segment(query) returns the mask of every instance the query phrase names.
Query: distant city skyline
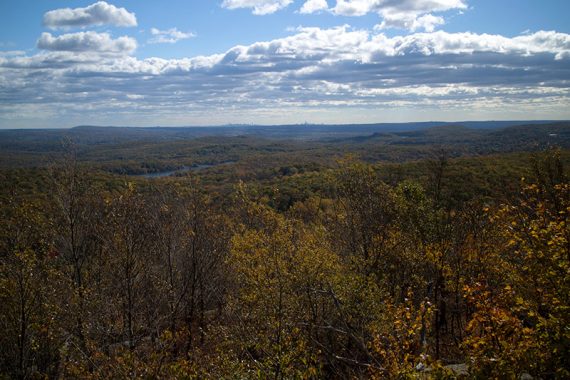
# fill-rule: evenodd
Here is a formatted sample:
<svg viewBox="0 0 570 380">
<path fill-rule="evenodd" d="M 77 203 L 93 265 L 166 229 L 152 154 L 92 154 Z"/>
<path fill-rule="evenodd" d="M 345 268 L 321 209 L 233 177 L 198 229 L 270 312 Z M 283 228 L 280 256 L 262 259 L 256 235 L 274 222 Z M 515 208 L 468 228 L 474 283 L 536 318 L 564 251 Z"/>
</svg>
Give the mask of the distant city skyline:
<svg viewBox="0 0 570 380">
<path fill-rule="evenodd" d="M 5 1 L 0 2 L 0 128 L 72 127 L 76 125 L 177 126 L 240 124 L 321 124 L 415 122 L 420 121 L 570 119 L 570 1 L 555 0 L 540 2 L 533 0 L 316 0 L 114 1 Z"/>
</svg>

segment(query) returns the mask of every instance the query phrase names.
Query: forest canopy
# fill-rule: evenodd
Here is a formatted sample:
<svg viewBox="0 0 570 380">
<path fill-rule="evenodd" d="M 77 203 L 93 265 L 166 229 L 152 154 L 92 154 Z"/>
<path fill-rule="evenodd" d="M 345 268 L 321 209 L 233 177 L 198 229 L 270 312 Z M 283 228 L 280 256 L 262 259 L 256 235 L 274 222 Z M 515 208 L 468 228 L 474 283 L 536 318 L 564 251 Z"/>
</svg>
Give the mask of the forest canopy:
<svg viewBox="0 0 570 380">
<path fill-rule="evenodd" d="M 186 173 L 178 177 L 152 178 L 110 175 L 95 163 L 80 159 L 82 152 L 70 144 L 47 169 L 6 169 L 2 171 L 0 254 L 0 376 L 4 378 L 374 378 L 519 378 L 527 375 L 538 378 L 569 378 L 570 230 L 567 223 L 570 204 L 566 150 L 552 149 L 516 157 L 503 152 L 483 166 L 484 158 L 456 157 L 451 150 L 439 149 L 428 158 L 407 163 L 369 163 L 350 155 L 329 165 L 278 167 L 274 175 L 216 184 L 218 169 Z"/>
</svg>

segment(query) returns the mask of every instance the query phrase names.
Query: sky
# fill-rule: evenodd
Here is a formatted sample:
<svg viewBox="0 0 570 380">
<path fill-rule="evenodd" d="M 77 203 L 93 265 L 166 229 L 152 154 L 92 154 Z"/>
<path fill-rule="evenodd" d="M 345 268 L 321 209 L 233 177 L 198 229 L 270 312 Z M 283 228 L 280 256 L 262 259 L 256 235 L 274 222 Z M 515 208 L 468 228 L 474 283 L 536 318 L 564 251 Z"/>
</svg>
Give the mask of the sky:
<svg viewBox="0 0 570 380">
<path fill-rule="evenodd" d="M 76 0 L 1 0 L 0 5 L 0 128 L 66 128 L 78 125 L 179 126 L 241 124 L 364 123 L 429 121 L 570 119 L 570 1 L 566 0 L 125 0 L 91 1 Z"/>
</svg>

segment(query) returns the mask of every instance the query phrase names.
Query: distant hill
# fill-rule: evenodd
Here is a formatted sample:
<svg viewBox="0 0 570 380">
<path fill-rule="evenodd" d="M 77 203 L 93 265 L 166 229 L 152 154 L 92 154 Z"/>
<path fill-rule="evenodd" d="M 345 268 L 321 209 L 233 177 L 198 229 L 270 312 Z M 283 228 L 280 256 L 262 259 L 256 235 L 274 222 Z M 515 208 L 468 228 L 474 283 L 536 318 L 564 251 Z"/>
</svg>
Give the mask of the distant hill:
<svg viewBox="0 0 570 380">
<path fill-rule="evenodd" d="M 553 121 L 490 121 L 436 122 L 357 124 L 320 125 L 316 124 L 276 125 L 237 125 L 202 127 L 129 127 L 79 126 L 69 129 L 34 129 L 0 130 L 0 148 L 37 151 L 46 149 L 52 150 L 58 146 L 64 138 L 70 138 L 79 145 L 114 144 L 133 141 L 171 141 L 191 139 L 209 136 L 252 136 L 266 138 L 301 140 L 341 139 L 362 136 L 369 136 L 377 134 L 411 132 L 418 133 L 435 127 L 440 128 L 432 131 L 434 137 L 439 134 L 451 133 L 458 134 L 457 130 L 452 126 L 460 126 L 471 129 L 484 130 L 490 130 L 528 124 L 536 125 L 558 123 Z"/>
<path fill-rule="evenodd" d="M 346 125 L 242 126 L 161 128 L 79 126 L 71 129 L 53 130 L 0 130 L 0 168 L 43 166 L 63 150 L 63 140 L 70 139 L 74 141 L 82 161 L 96 162 L 112 171 L 134 173 L 176 169 L 183 166 L 199 165 L 241 161 L 247 158 L 254 161 L 267 154 L 280 155 L 280 165 L 287 166 L 301 156 L 310 161 L 326 161 L 326 157 L 341 157 L 349 153 L 369 162 L 401 162 L 429 157 L 436 150 L 445 149 L 450 157 L 481 155 L 510 152 L 537 151 L 549 146 L 558 146 L 564 149 L 570 149 L 570 122 L 558 122 L 512 125 L 516 122 L 432 123 Z"/>
</svg>

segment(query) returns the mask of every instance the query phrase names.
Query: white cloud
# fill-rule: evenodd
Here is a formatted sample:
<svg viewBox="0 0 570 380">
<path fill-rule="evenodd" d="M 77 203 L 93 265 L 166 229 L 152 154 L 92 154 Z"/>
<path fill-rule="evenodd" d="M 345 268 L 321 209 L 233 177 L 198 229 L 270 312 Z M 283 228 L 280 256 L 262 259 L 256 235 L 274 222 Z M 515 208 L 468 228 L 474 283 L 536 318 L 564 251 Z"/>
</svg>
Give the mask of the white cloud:
<svg viewBox="0 0 570 380">
<path fill-rule="evenodd" d="M 414 15 L 398 14 L 394 15 L 385 15 L 382 22 L 374 28 L 380 30 L 393 28 L 400 29 L 405 29 L 413 32 L 417 30 L 422 29 L 428 32 L 433 32 L 437 26 L 445 24 L 445 20 L 441 17 L 428 14 L 418 17 Z"/>
<path fill-rule="evenodd" d="M 132 53 L 137 47 L 136 40 L 130 37 L 125 36 L 114 39 L 107 33 L 100 33 L 90 31 L 66 34 L 55 37 L 50 33 L 43 32 L 37 43 L 37 48 L 44 50 L 82 53 L 81 52 L 99 53 L 128 54 Z"/>
<path fill-rule="evenodd" d="M 570 35 L 551 31 L 541 31 L 511 38 L 498 35 L 466 33 L 449 33 L 441 31 L 431 33 L 419 33 L 407 36 L 393 38 L 394 43 L 392 48 L 393 54 L 397 55 L 415 53 L 426 55 L 490 53 L 502 54 L 506 56 L 514 55 L 519 56 L 530 56 L 536 54 L 552 54 L 557 59 L 563 59 L 570 51 Z"/>
<path fill-rule="evenodd" d="M 84 8 L 77 8 L 73 9 L 69 8 L 58 9 L 50 11 L 44 14 L 43 21 L 44 25 L 51 28 L 86 27 L 90 26 L 107 25 L 126 27 L 138 26 L 135 14 L 127 11 L 125 8 L 119 8 L 104 1 L 100 1 Z"/>
<path fill-rule="evenodd" d="M 303 5 L 299 12 L 303 14 L 310 14 L 329 9 L 328 8 L 328 4 L 326 0 L 307 0 Z"/>
<path fill-rule="evenodd" d="M 264 15 L 273 13 L 286 7 L 291 4 L 294 0 L 223 0 L 222 7 L 230 9 L 247 8 L 253 9 L 253 14 L 258 15 Z"/>
<path fill-rule="evenodd" d="M 288 37 L 241 46 L 236 46 L 221 54 L 177 59 L 148 58 L 142 59 L 119 53 L 130 49 L 101 48 L 116 41 L 107 36 L 104 43 L 83 44 L 76 34 L 57 37 L 46 34 L 45 41 L 52 49 L 32 56 L 17 55 L 0 57 L 0 119 L 33 114 L 49 108 L 66 114 L 66 120 L 107 115 L 133 123 L 146 117 L 150 123 L 180 123 L 224 116 L 224 122 L 237 122 L 251 120 L 277 122 L 276 113 L 285 120 L 314 114 L 353 122 L 363 115 L 377 116 L 400 110 L 423 112 L 427 109 L 437 110 L 436 115 L 477 110 L 479 118 L 493 116 L 508 109 L 535 110 L 542 115 L 570 115 L 570 34 L 545 31 L 514 37 L 487 34 L 434 32 L 391 37 L 382 34 L 343 26 L 329 29 L 299 28 Z"/>
<path fill-rule="evenodd" d="M 382 18 L 382 22 L 377 27 L 381 29 L 393 28 L 402 29 L 406 29 L 413 32 L 420 29 L 430 32 L 434 30 L 437 26 L 445 23 L 444 17 L 439 16 L 435 16 L 431 13 L 446 12 L 444 11 L 456 10 L 460 11 L 467 8 L 466 0 L 337 0 L 336 6 L 331 10 L 334 14 L 346 16 L 362 16 L 369 13 L 376 13 Z"/>
<path fill-rule="evenodd" d="M 10 51 L 0 51 L 0 57 L 21 56 L 23 56 L 27 53 L 25 51 L 19 50 L 12 50 Z"/>
<path fill-rule="evenodd" d="M 434 31 L 437 26 L 445 24 L 445 20 L 441 15 L 437 16 L 433 14 L 454 10 L 461 12 L 467 8 L 467 0 L 336 0 L 336 5 L 330 9 L 327 0 L 305 0 L 299 11 L 302 14 L 310 14 L 322 11 L 329 11 L 335 15 L 346 16 L 363 16 L 369 13 L 377 13 L 382 19 L 381 23 L 377 25 L 377 29 L 404 29 L 414 32 L 418 30 L 424 30 L 428 32 Z M 253 14 L 260 15 L 271 14 L 286 7 L 291 4 L 294 0 L 224 0 L 221 6 L 229 9 L 252 8 Z"/>
<path fill-rule="evenodd" d="M 337 0 L 336 6 L 332 9 L 335 14 L 347 16 L 362 16 L 368 13 L 375 12 L 383 14 L 413 14 L 418 15 L 436 12 L 440 12 L 457 9 L 467 9 L 466 0 Z"/>
<path fill-rule="evenodd" d="M 175 43 L 181 40 L 188 39 L 195 37 L 195 34 L 190 32 L 180 32 L 177 28 L 173 28 L 166 30 L 160 30 L 156 28 L 151 28 L 151 33 L 154 37 L 147 41 L 152 44 L 163 43 Z"/>
</svg>

